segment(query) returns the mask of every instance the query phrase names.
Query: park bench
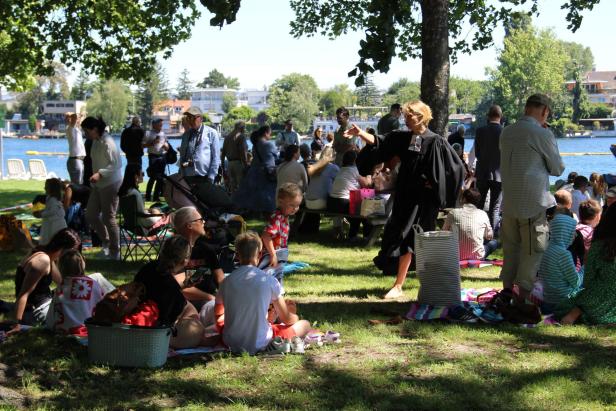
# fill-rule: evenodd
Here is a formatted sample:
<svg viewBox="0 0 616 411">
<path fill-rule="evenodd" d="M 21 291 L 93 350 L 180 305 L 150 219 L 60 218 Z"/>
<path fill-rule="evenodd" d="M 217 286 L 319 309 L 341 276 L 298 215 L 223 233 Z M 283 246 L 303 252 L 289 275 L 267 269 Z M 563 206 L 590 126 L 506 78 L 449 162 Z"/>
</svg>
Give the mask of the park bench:
<svg viewBox="0 0 616 411">
<path fill-rule="evenodd" d="M 334 217 L 343 218 L 357 218 L 368 221 L 373 227 L 365 247 L 370 247 L 374 245 L 382 232 L 387 220 L 387 216 L 383 215 L 372 215 L 365 217 L 358 215 L 354 215 L 343 213 L 331 212 L 327 210 L 318 210 L 302 207 L 297 213 L 291 225 L 290 232 L 291 235 L 296 234 L 303 221 L 305 215 L 310 214 L 317 214 L 323 217 L 336 218 Z"/>
</svg>

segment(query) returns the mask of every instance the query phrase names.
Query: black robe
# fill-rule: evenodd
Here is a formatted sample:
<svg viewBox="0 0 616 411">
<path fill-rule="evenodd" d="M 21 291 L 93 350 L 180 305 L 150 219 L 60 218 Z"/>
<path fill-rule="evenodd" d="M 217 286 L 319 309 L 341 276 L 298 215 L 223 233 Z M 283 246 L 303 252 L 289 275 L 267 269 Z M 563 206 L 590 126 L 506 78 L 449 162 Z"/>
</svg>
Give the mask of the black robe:
<svg viewBox="0 0 616 411">
<path fill-rule="evenodd" d="M 398 257 L 414 250 L 414 233 L 411 226 L 418 224 L 425 231 L 435 231 L 438 211 L 443 208 L 454 207 L 465 176 L 464 165 L 456 153 L 445 139 L 427 129 L 421 136 L 421 143 L 412 143 L 413 133 L 409 131 L 395 131 L 387 134 L 384 140 L 376 139 L 373 158 L 376 163 L 385 162 L 396 156 L 400 158 L 400 168 L 397 176 L 392 213 L 385 227 L 380 252 L 373 262 L 386 274 L 397 274 Z"/>
</svg>

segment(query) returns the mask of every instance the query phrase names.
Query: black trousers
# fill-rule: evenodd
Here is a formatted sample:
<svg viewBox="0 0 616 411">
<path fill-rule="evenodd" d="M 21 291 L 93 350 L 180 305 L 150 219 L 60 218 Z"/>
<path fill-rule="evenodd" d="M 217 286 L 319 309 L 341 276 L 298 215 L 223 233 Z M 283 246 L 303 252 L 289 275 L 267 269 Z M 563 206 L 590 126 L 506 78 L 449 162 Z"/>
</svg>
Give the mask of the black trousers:
<svg viewBox="0 0 616 411">
<path fill-rule="evenodd" d="M 149 165 L 147 169 L 147 173 L 149 177 L 146 187 L 146 199 L 150 200 L 152 192 L 152 188 L 154 188 L 153 197 L 154 201 L 158 201 L 163 191 L 163 185 L 166 163 L 164 155 L 152 154 L 148 154 Z"/>
<path fill-rule="evenodd" d="M 490 180 L 477 180 L 476 182 L 477 188 L 481 196 L 480 205 L 482 210 L 484 208 L 488 191 L 490 194 L 489 208 L 488 215 L 493 229 L 497 229 L 497 224 L 500 219 L 500 207 L 502 199 L 502 187 L 501 182 Z"/>
<path fill-rule="evenodd" d="M 364 237 L 369 237 L 372 226 L 365 220 L 359 218 L 351 217 L 349 219 L 350 226 L 349 229 L 348 238 L 355 238 L 358 234 L 360 225 L 363 220 L 363 230 L 362 232 Z M 328 197 L 327 204 L 327 210 L 332 212 L 348 214 L 349 212 L 349 199 Z"/>
</svg>

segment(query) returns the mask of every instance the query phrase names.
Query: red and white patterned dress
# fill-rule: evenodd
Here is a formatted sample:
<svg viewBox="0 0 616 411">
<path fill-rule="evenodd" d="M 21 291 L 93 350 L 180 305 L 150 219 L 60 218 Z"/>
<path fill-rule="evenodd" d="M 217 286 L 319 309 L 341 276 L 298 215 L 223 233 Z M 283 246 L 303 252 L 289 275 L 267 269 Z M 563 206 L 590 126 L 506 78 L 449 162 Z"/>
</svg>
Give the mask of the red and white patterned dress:
<svg viewBox="0 0 616 411">
<path fill-rule="evenodd" d="M 289 233 L 289 217 L 282 214 L 282 212 L 277 208 L 271 216 L 267 226 L 265 227 L 264 232 L 269 233 L 272 238 L 273 245 L 275 250 L 283 248 L 287 248 L 287 245 Z"/>
</svg>

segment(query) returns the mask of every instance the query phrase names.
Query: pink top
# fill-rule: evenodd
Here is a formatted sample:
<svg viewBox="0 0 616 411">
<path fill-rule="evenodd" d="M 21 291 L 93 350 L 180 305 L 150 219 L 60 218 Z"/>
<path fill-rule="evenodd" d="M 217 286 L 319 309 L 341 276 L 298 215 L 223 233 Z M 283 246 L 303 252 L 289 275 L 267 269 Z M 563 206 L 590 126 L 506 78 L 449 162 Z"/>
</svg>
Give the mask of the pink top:
<svg viewBox="0 0 616 411">
<path fill-rule="evenodd" d="M 579 231 L 582 235 L 584 241 L 585 253 L 588 253 L 590 248 L 594 230 L 594 228 L 588 225 L 580 223 L 578 223 L 576 227 L 576 231 Z"/>
</svg>

